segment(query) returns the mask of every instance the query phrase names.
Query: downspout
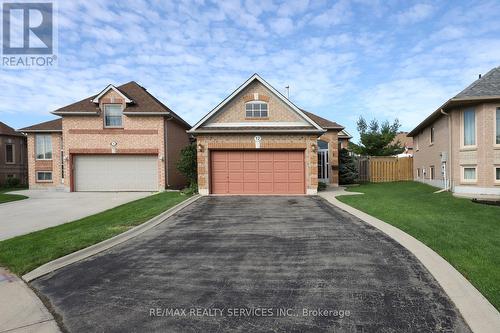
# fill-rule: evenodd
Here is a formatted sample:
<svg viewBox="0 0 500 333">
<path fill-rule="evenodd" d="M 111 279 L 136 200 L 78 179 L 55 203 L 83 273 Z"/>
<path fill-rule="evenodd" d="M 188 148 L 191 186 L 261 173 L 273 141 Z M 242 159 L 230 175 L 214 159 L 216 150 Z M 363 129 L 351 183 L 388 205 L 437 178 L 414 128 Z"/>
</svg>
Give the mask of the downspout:
<svg viewBox="0 0 500 333">
<path fill-rule="evenodd" d="M 445 178 L 445 190 L 451 190 L 452 178 L 452 147 L 452 127 L 451 118 L 450 114 L 446 112 L 442 109 L 440 109 L 441 114 L 442 114 L 448 117 L 448 161 L 447 159 L 446 164 L 448 167 L 448 180 L 447 184 Z"/>
<path fill-rule="evenodd" d="M 164 126 L 164 151 L 165 171 L 165 186 L 167 190 L 169 186 L 169 170 L 168 172 L 169 165 L 169 161 L 167 151 L 168 125 L 168 121 L 174 118 L 172 117 L 165 117 Z"/>
</svg>

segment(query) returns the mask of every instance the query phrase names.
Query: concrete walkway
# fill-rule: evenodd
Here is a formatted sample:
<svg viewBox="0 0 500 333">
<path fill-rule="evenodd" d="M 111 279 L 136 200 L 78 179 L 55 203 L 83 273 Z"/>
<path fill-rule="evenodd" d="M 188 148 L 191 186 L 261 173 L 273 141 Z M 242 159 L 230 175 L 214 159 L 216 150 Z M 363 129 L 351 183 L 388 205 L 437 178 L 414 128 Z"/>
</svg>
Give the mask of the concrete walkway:
<svg viewBox="0 0 500 333">
<path fill-rule="evenodd" d="M 18 277 L 1 267 L 0 268 L 0 332 L 18 333 L 25 332 L 50 333 L 60 331 L 53 317 L 33 291 Z"/>
<path fill-rule="evenodd" d="M 500 314 L 490 302 L 464 277 L 450 264 L 435 252 L 424 244 L 408 234 L 393 226 L 385 222 L 343 203 L 335 198 L 340 195 L 362 195 L 362 193 L 350 192 L 346 192 L 344 188 L 341 187 L 337 188 L 331 188 L 323 192 L 319 192 L 319 195 L 335 206 L 355 216 L 380 230 L 399 243 L 412 253 L 427 269 L 434 277 L 453 302 L 473 332 L 478 333 L 497 333 L 500 327 Z"/>
<path fill-rule="evenodd" d="M 0 240 L 6 239 L 76 220 L 152 194 L 148 192 L 64 192 L 37 190 L 24 190 L 9 193 L 25 195 L 29 197 L 28 199 L 0 204 Z"/>
</svg>

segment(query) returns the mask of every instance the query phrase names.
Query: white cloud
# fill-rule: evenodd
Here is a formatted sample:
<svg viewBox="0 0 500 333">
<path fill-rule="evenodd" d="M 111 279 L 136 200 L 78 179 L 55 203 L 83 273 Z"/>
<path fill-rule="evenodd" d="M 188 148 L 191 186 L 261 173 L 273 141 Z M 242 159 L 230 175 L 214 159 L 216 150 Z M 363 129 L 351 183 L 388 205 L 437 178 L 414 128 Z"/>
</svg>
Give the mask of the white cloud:
<svg viewBox="0 0 500 333">
<path fill-rule="evenodd" d="M 347 22 L 350 18 L 352 14 L 350 5 L 347 0 L 338 0 L 335 4 L 312 19 L 311 22 L 312 24 L 326 28 Z"/>
<path fill-rule="evenodd" d="M 434 13 L 434 8 L 431 4 L 419 3 L 411 7 L 406 10 L 401 12 L 396 16 L 399 23 L 402 24 L 411 24 L 419 22 L 428 18 Z"/>
<path fill-rule="evenodd" d="M 271 25 L 272 30 L 280 35 L 286 35 L 292 32 L 294 27 L 293 22 L 290 18 L 276 18 L 270 22 L 270 27 Z"/>
</svg>

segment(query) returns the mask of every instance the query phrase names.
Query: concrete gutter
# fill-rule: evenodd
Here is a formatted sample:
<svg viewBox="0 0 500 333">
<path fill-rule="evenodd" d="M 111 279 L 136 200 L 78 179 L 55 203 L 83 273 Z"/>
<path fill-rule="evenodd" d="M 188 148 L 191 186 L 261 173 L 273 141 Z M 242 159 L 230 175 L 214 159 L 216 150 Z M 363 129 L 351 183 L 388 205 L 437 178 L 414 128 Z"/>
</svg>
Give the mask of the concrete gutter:
<svg viewBox="0 0 500 333">
<path fill-rule="evenodd" d="M 345 195 L 361 194 L 363 193 L 346 192 L 343 188 L 330 191 L 321 192 L 318 194 L 332 204 L 349 213 L 380 230 L 409 250 L 426 268 L 434 277 L 457 307 L 466 322 L 474 333 L 496 333 L 500 327 L 500 314 L 492 304 L 464 277 L 448 262 L 431 249 L 413 237 L 399 229 L 385 222 L 343 203 L 336 199 L 336 196 Z"/>
<path fill-rule="evenodd" d="M 28 282 L 66 266 L 87 258 L 124 242 L 139 235 L 163 222 L 168 218 L 194 202 L 202 196 L 196 195 L 180 203 L 159 215 L 127 231 L 101 242 L 49 262 L 21 276 L 24 281 Z"/>
</svg>

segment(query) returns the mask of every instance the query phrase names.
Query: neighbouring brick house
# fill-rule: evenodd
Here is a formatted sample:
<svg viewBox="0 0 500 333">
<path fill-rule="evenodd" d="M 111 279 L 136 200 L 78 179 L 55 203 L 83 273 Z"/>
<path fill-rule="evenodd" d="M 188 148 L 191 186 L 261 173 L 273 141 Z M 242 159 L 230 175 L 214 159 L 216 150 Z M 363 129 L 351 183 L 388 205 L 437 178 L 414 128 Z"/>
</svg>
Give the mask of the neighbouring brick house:
<svg viewBox="0 0 500 333">
<path fill-rule="evenodd" d="M 447 101 L 408 134 L 414 140 L 414 176 L 416 180 L 434 185 L 443 188 L 448 188 L 458 194 L 466 196 L 500 196 L 500 67 L 496 67 L 477 80 L 457 95 Z"/>
<path fill-rule="evenodd" d="M 254 74 L 229 96 L 197 123 L 189 132 L 195 136 L 197 141 L 198 173 L 199 194 L 317 194 L 318 180 L 338 186 L 338 133 L 344 128 L 340 125 L 299 108 L 258 75 Z"/>
<path fill-rule="evenodd" d="M 27 174 L 28 170 L 27 165 L 27 143 L 26 136 L 18 132 L 9 126 L 2 122 L 0 122 L 0 186 L 4 186 L 9 178 L 15 178 L 19 179 L 20 184 L 25 185 L 27 184 Z"/>
<path fill-rule="evenodd" d="M 182 188 L 185 184 L 185 179 L 175 168 L 182 148 L 189 144 L 189 137 L 186 131 L 191 126 L 153 96 L 143 87 L 133 81 L 117 87 L 110 85 L 97 94 L 51 112 L 61 117 L 57 119 L 21 129 L 28 137 L 29 188 L 54 188 L 69 191 L 159 191 L 169 188 Z"/>
</svg>

